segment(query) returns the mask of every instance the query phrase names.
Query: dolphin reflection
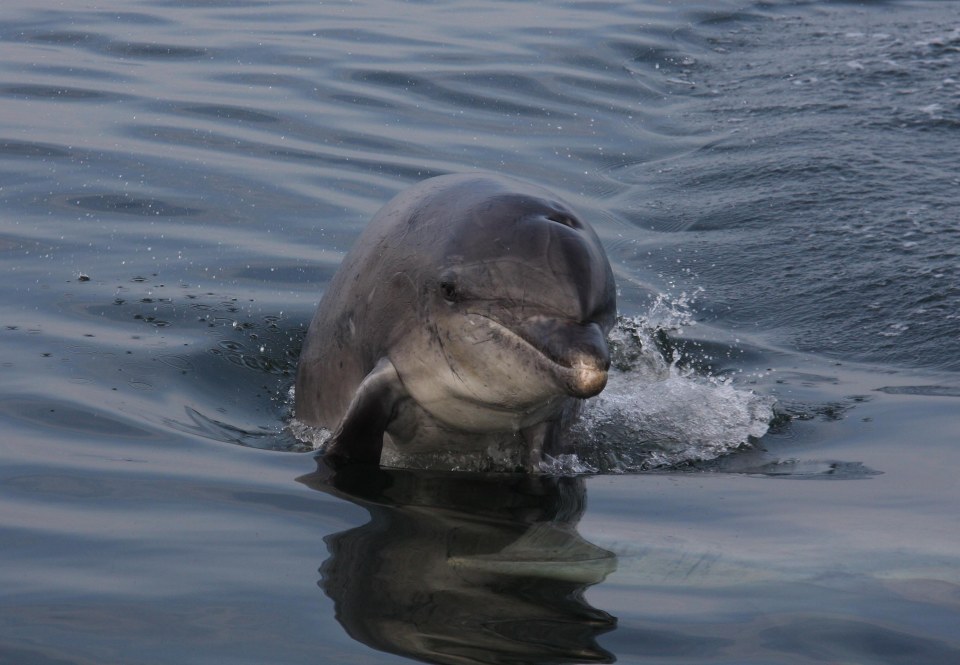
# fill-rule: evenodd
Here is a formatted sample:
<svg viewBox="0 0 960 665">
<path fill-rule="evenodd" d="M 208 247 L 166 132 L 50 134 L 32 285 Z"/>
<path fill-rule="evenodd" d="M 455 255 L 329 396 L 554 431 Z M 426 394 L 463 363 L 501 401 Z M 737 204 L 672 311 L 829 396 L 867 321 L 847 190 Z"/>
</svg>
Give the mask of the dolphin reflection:
<svg viewBox="0 0 960 665">
<path fill-rule="evenodd" d="M 583 478 L 386 469 L 354 464 L 334 472 L 320 460 L 317 472 L 297 479 L 308 486 L 350 501 L 370 511 L 370 523 L 324 538 L 330 555 L 321 568 L 320 586 L 334 602 L 337 619 L 351 637 L 373 648 L 433 663 L 533 663 L 614 662 L 614 656 L 596 644 L 596 636 L 615 628 L 616 618 L 591 606 L 582 598 L 586 588 L 603 580 L 616 566 L 615 555 L 584 540 L 575 530 L 586 504 Z"/>
</svg>

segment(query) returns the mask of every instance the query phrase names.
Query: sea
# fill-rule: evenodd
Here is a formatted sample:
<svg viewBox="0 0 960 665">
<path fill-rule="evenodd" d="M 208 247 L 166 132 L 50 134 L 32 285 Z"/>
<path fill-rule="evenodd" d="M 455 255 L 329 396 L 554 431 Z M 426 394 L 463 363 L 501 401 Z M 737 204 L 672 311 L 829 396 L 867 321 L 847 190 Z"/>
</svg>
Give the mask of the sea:
<svg viewBox="0 0 960 665">
<path fill-rule="evenodd" d="M 450 664 L 951 665 L 960 662 L 960 3 L 948 1 L 655 0 L 6 0 L 0 10 L 0 657 L 0 665 Z M 584 406 L 576 450 L 521 473 L 444 450 L 423 465 L 388 458 L 380 469 L 327 470 L 313 456 L 318 440 L 295 419 L 292 391 L 299 350 L 314 309 L 341 260 L 373 214 L 397 192 L 427 177 L 456 172 L 496 172 L 548 188 L 594 225 L 617 280 L 619 320 L 610 337 L 615 362 L 607 390 Z"/>
</svg>

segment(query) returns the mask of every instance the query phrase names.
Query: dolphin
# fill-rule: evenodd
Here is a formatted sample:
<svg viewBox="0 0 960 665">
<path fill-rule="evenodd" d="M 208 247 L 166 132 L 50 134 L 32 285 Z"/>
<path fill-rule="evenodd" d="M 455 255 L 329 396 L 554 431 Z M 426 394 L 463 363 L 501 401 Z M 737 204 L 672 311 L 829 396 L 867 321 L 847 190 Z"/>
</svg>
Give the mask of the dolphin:
<svg viewBox="0 0 960 665">
<path fill-rule="evenodd" d="M 473 452 L 490 448 L 519 449 L 527 465 L 563 450 L 564 436 L 584 400 L 599 393 L 606 384 L 610 356 L 606 337 L 616 320 L 616 293 L 612 270 L 597 234 L 571 207 L 543 188 L 498 175 L 460 174 L 429 178 L 398 194 L 374 216 L 342 263 L 323 296 L 305 338 L 296 377 L 294 415 L 301 422 L 333 431 L 322 453 L 330 464 L 379 464 L 385 442 L 404 454 L 444 451 Z"/>
</svg>

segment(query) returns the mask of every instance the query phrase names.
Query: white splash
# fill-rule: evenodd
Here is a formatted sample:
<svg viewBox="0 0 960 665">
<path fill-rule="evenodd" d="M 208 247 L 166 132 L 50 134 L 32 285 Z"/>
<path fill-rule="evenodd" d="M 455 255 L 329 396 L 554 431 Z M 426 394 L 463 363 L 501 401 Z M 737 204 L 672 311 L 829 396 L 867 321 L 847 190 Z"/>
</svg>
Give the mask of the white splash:
<svg viewBox="0 0 960 665">
<path fill-rule="evenodd" d="M 293 406 L 295 403 L 295 386 L 291 386 L 288 391 L 286 404 L 288 410 L 286 427 L 289 432 L 295 439 L 304 444 L 310 446 L 313 450 L 318 451 L 324 447 L 331 437 L 333 433 L 330 429 L 323 427 L 316 427 L 303 423 L 295 417 Z"/>
<path fill-rule="evenodd" d="M 773 400 L 735 387 L 731 382 L 696 374 L 692 371 L 679 369 L 675 363 L 667 366 L 663 375 L 651 375 L 646 367 L 613 372 L 603 393 L 586 404 L 577 428 L 581 438 L 577 453 L 580 463 L 605 472 L 624 472 L 671 466 L 712 459 L 735 450 L 764 435 L 773 417 Z"/>
<path fill-rule="evenodd" d="M 695 322 L 691 310 L 696 293 L 674 299 L 659 296 L 645 316 L 621 319 L 610 335 L 613 366 L 604 392 L 586 403 L 574 431 L 577 439 L 576 454 L 562 459 L 549 459 L 542 470 L 557 473 L 607 472 L 620 473 L 676 466 L 712 459 L 746 446 L 766 433 L 773 418 L 775 400 L 735 386 L 731 380 L 703 374 L 680 366 L 680 356 L 666 358 L 656 342 L 658 336 L 678 332 Z"/>
</svg>

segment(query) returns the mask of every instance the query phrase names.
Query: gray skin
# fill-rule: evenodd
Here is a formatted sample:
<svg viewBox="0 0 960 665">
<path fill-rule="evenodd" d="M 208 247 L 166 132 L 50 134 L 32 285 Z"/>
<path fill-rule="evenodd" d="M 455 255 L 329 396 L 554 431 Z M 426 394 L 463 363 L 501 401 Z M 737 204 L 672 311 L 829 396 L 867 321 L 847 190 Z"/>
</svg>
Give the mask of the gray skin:
<svg viewBox="0 0 960 665">
<path fill-rule="evenodd" d="M 399 194 L 375 215 L 343 262 L 321 300 L 304 342 L 296 380 L 295 416 L 302 422 L 334 431 L 323 453 L 330 464 L 379 463 L 385 439 L 402 453 L 481 451 L 491 446 L 524 446 L 528 465 L 563 448 L 564 435 L 584 399 L 598 394 L 605 386 L 610 362 L 606 336 L 616 320 L 615 286 L 609 262 L 596 233 L 565 204 L 544 189 L 501 176 L 466 174 L 430 178 Z"/>
</svg>

